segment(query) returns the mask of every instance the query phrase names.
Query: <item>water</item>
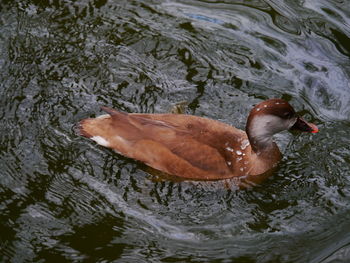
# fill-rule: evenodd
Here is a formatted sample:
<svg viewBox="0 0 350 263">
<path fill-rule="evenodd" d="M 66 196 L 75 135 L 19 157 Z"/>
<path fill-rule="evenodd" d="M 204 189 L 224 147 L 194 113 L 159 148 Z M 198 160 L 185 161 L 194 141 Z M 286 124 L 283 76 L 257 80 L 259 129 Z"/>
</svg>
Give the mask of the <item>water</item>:
<svg viewBox="0 0 350 263">
<path fill-rule="evenodd" d="M 347 1 L 150 1 L 103 0 L 87 1 L 18 1 L 1 1 L 0 8 L 0 172 L 0 262 L 318 262 L 348 262 L 350 258 L 350 136 L 350 7 Z M 321 130 L 317 135 L 283 133 L 275 137 L 285 155 L 275 175 L 262 185 L 249 190 L 235 191 L 200 183 L 162 181 L 153 179 L 144 165 L 118 155 L 74 134 L 74 126 L 80 119 L 100 114 L 99 106 L 104 105 L 130 112 L 168 112 L 176 102 L 188 101 L 187 113 L 217 119 L 244 129 L 245 119 L 252 105 L 272 96 L 287 99 L 308 120 L 316 123 Z"/>
</svg>

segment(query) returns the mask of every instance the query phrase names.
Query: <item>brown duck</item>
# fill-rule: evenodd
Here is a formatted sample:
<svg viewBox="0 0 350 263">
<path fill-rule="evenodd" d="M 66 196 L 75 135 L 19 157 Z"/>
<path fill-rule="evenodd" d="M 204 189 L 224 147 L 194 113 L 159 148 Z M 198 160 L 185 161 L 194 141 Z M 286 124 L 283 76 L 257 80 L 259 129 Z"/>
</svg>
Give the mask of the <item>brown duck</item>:
<svg viewBox="0 0 350 263">
<path fill-rule="evenodd" d="M 291 129 L 314 133 L 318 132 L 317 126 L 307 122 L 297 115 L 292 106 L 287 102 L 281 99 L 269 99 L 258 104 L 251 111 L 248 117 L 245 132 L 224 123 L 210 119 L 190 115 L 174 114 L 145 114 L 120 112 L 106 107 L 101 107 L 107 114 L 94 118 L 84 119 L 79 124 L 79 131 L 81 135 L 91 139 L 103 146 L 111 148 L 120 154 L 143 162 L 151 167 L 171 175 L 185 179 L 194 180 L 216 180 L 250 176 L 250 178 L 267 172 L 277 165 L 282 156 L 277 145 L 272 139 L 273 135 L 284 130 Z"/>
</svg>

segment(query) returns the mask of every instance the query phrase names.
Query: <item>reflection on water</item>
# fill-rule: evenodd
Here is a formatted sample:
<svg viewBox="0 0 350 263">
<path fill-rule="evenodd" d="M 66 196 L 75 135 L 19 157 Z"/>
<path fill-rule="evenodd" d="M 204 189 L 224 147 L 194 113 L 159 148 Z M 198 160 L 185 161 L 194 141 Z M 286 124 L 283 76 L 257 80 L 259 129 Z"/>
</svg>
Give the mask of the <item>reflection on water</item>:
<svg viewBox="0 0 350 263">
<path fill-rule="evenodd" d="M 3 262 L 59 261 L 186 262 L 347 262 L 349 258 L 349 242 L 350 152 L 349 148 L 350 90 L 349 44 L 350 40 L 350 10 L 345 1 L 186 1 L 47 1 L 4 1 L 0 7 L 0 105 L 0 169 L 0 257 Z M 280 97 L 290 101 L 305 118 L 318 124 L 321 132 L 315 136 L 284 133 L 276 138 L 284 152 L 284 158 L 275 176 L 262 185 L 248 190 L 236 191 L 205 184 L 152 180 L 142 164 L 116 154 L 75 135 L 74 126 L 80 119 L 99 114 L 99 105 L 105 105 L 130 112 L 167 112 L 170 106 L 182 101 L 188 102 L 187 113 L 214 118 L 243 128 L 248 113 L 253 104 L 270 97 Z"/>
</svg>

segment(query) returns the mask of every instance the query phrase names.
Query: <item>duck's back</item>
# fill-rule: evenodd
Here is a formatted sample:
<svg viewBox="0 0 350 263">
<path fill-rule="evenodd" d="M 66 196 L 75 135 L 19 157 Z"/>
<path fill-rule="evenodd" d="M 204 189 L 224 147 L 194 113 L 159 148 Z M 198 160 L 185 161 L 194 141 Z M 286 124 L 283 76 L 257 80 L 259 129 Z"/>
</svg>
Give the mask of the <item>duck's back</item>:
<svg viewBox="0 0 350 263">
<path fill-rule="evenodd" d="M 108 147 L 125 156 L 141 161 L 154 168 L 175 176 L 188 179 L 205 180 L 214 180 L 230 178 L 247 174 L 247 170 L 243 170 L 243 160 L 245 152 L 248 148 L 246 133 L 229 125 L 214 120 L 188 115 L 166 114 L 129 114 L 106 108 L 102 108 L 110 114 L 96 118 L 82 120 L 79 127 L 81 135 L 90 138 L 103 146 Z"/>
</svg>

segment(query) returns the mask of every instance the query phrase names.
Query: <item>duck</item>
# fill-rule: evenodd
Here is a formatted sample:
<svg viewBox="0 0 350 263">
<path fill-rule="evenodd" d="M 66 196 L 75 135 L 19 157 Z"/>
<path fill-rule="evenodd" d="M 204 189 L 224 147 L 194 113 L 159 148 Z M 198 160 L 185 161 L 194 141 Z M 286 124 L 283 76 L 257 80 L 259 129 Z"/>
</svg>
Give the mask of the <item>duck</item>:
<svg viewBox="0 0 350 263">
<path fill-rule="evenodd" d="M 86 137 L 102 146 L 110 148 L 119 154 L 143 162 L 149 167 L 184 180 L 209 181 L 248 177 L 253 179 L 274 169 L 282 158 L 279 148 L 273 140 L 273 135 L 286 130 L 297 130 L 302 132 L 317 133 L 318 127 L 299 116 L 290 104 L 283 99 L 273 98 L 261 102 L 254 106 L 248 116 L 245 131 L 219 121 L 203 117 L 183 114 L 162 114 L 128 113 L 105 107 L 100 108 L 107 113 L 94 118 L 82 119 L 77 125 L 79 135 Z"/>
</svg>

